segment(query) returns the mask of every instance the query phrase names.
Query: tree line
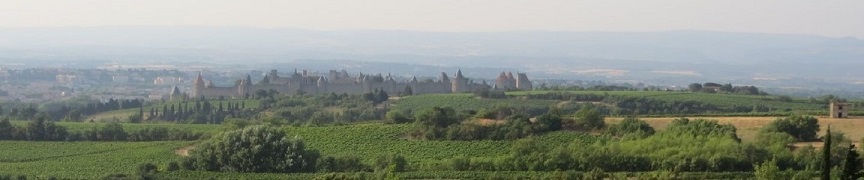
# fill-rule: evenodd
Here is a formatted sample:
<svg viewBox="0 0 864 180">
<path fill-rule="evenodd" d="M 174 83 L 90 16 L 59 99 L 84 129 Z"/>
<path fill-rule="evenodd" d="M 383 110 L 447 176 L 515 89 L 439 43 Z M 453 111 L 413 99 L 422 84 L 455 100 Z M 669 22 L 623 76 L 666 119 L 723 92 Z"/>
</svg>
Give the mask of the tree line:
<svg viewBox="0 0 864 180">
<path fill-rule="evenodd" d="M 203 133 L 194 133 L 190 131 L 163 127 L 147 127 L 139 131 L 129 132 L 125 130 L 121 124 L 115 122 L 106 124 L 100 127 L 94 124 L 93 128 L 82 132 L 70 132 L 66 127 L 58 125 L 41 117 L 35 119 L 30 121 L 24 126 L 17 126 L 11 123 L 7 117 L 0 121 L 0 140 L 42 141 L 160 141 L 183 140 L 197 140 L 205 136 Z"/>
</svg>

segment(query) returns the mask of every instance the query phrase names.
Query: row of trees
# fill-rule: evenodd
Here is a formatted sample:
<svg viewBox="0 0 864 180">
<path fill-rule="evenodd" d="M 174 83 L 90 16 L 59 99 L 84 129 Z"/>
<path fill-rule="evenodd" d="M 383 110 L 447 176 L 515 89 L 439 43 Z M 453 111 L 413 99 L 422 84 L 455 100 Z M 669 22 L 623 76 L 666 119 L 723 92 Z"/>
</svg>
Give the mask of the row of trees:
<svg viewBox="0 0 864 180">
<path fill-rule="evenodd" d="M 716 93 L 731 93 L 736 94 L 757 95 L 767 95 L 767 93 L 761 91 L 754 86 L 734 86 L 731 84 L 722 84 L 724 85 L 710 82 L 702 84 L 697 83 L 693 83 L 688 86 L 689 91 L 693 92 Z"/>
<path fill-rule="evenodd" d="M 556 108 L 534 118 L 530 118 L 522 111 L 504 106 L 489 110 L 482 109 L 474 114 L 468 114 L 460 113 L 449 107 L 433 107 L 416 113 L 413 120 L 406 117 L 400 112 L 394 110 L 387 114 L 388 121 L 396 123 L 403 122 L 414 122 L 415 128 L 409 134 L 413 137 L 421 139 L 438 140 L 513 140 L 557 130 L 567 129 L 588 131 L 603 128 L 605 124 L 603 115 L 591 106 L 585 106 L 575 114 L 566 118 Z"/>
<path fill-rule="evenodd" d="M 7 119 L 0 120 L 0 140 L 15 140 L 38 141 L 157 141 L 180 140 L 197 140 L 205 135 L 202 133 L 194 133 L 187 130 L 171 129 L 163 127 L 148 127 L 138 131 L 132 132 L 127 132 L 120 123 L 109 123 L 102 127 L 94 125 L 92 129 L 81 132 L 69 132 L 66 127 L 58 125 L 41 117 L 28 122 L 24 127 L 14 125 Z"/>
<path fill-rule="evenodd" d="M 532 94 L 528 94 L 526 98 L 535 99 L 583 102 L 601 102 L 615 107 L 608 110 L 610 113 L 622 115 L 677 115 L 700 114 L 711 112 L 740 113 L 759 112 L 767 112 L 775 110 L 763 105 L 742 106 L 720 107 L 713 105 L 695 101 L 665 101 L 647 97 L 635 97 L 604 94 L 582 94 L 567 92 L 550 92 L 552 93 Z"/>
<path fill-rule="evenodd" d="M 29 120 L 35 119 L 38 115 L 42 114 L 47 120 L 56 121 L 60 120 L 69 121 L 83 121 L 85 116 L 108 111 L 123 109 L 137 107 L 141 107 L 144 101 L 137 99 L 128 99 L 120 100 L 111 98 L 104 102 L 91 102 L 96 100 L 94 100 L 87 98 L 77 98 L 70 100 L 76 102 L 63 102 L 47 103 L 43 104 L 38 107 L 33 104 L 22 104 L 14 103 L 0 104 L 0 116 L 3 116 L 16 119 Z"/>
<path fill-rule="evenodd" d="M 284 96 L 271 100 L 262 100 L 262 107 L 266 106 L 261 112 L 259 118 L 268 119 L 275 121 L 280 121 L 284 124 L 305 124 L 316 125 L 336 123 L 346 123 L 373 120 L 381 120 L 387 111 L 383 108 L 376 107 L 376 105 L 387 100 L 388 96 L 386 92 L 380 90 L 375 92 L 360 95 L 338 94 L 333 93 L 316 95 L 300 95 Z"/>
<path fill-rule="evenodd" d="M 155 120 L 162 121 L 183 123 L 206 124 L 219 124 L 224 121 L 228 117 L 248 117 L 251 113 L 246 107 L 245 101 L 234 102 L 228 101 L 218 101 L 218 104 L 211 103 L 210 100 L 205 99 L 203 100 L 198 100 L 191 103 L 189 101 L 179 102 L 176 104 L 166 104 L 162 106 L 161 111 L 155 107 L 150 109 L 147 115 L 141 108 L 140 114 L 132 115 L 134 117 L 130 117 L 130 121 L 136 118 L 146 119 L 151 121 Z"/>
</svg>

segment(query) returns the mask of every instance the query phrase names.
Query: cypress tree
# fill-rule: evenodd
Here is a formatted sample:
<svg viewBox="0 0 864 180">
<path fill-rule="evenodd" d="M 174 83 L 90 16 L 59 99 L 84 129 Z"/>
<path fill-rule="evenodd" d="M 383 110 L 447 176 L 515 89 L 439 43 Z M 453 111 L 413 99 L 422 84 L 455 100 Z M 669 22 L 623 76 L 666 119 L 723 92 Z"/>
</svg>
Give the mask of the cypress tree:
<svg viewBox="0 0 864 180">
<path fill-rule="evenodd" d="M 823 180 L 830 180 L 831 172 L 831 140 L 831 136 L 830 125 L 829 125 L 826 131 L 826 136 L 823 138 L 825 139 L 823 145 L 823 160 L 822 164 L 821 175 Z"/>
<path fill-rule="evenodd" d="M 850 144 L 847 155 L 844 161 L 842 171 L 842 175 L 841 179 L 849 179 L 853 180 L 862 177 L 862 164 L 862 160 L 859 155 L 856 149 L 854 144 Z"/>
</svg>

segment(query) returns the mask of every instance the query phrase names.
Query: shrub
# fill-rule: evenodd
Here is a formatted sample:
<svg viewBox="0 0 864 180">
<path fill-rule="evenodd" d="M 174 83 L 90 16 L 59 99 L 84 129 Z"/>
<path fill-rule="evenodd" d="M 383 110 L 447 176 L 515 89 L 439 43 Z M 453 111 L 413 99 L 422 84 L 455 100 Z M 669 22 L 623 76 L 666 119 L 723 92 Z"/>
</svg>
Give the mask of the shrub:
<svg viewBox="0 0 864 180">
<path fill-rule="evenodd" d="M 224 132 L 216 135 L 190 152 L 190 156 L 186 160 L 193 169 L 212 171 L 251 172 L 314 172 L 320 154 L 314 150 L 307 150 L 304 141 L 297 139 L 289 139 L 281 129 L 264 126 L 251 126 L 242 129 Z"/>
</svg>

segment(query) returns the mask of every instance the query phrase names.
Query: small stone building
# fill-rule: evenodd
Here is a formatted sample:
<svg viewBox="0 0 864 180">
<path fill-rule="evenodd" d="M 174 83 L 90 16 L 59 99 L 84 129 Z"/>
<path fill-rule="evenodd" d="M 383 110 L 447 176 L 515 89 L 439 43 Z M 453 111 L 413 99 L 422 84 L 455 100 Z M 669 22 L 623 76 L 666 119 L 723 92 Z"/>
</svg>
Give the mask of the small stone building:
<svg viewBox="0 0 864 180">
<path fill-rule="evenodd" d="M 848 118 L 849 113 L 849 104 L 847 103 L 831 102 L 830 107 L 830 117 L 833 118 Z"/>
</svg>

